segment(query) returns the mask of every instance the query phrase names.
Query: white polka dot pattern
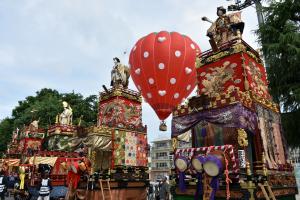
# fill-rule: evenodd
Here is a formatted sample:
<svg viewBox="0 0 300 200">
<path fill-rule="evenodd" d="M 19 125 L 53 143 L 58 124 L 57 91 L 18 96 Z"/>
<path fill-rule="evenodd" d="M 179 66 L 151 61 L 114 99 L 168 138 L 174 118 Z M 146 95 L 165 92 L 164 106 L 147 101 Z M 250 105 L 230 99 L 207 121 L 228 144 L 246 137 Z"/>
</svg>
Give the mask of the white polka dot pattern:
<svg viewBox="0 0 300 200">
<path fill-rule="evenodd" d="M 166 39 L 166 37 L 158 37 L 158 41 L 161 43 L 165 41 Z"/>
<path fill-rule="evenodd" d="M 162 70 L 166 67 L 165 66 L 164 63 L 159 63 L 158 66 L 159 69 Z"/>
<path fill-rule="evenodd" d="M 170 82 L 173 86 L 176 82 L 176 79 L 175 78 L 171 78 L 170 81 Z"/>
<path fill-rule="evenodd" d="M 166 95 L 166 91 L 164 90 L 159 90 L 158 92 L 160 96 L 165 96 Z"/>
<path fill-rule="evenodd" d="M 154 79 L 153 78 L 149 78 L 148 80 L 149 84 L 152 84 L 150 85 L 154 84 Z"/>
<path fill-rule="evenodd" d="M 168 116 L 168 112 L 172 112 L 172 108 L 180 103 L 181 100 L 190 94 L 195 86 L 196 74 L 196 70 L 194 64 L 199 51 L 197 44 L 189 38 L 189 37 L 176 32 L 171 32 L 163 31 L 156 33 L 152 33 L 140 39 L 133 47 L 129 57 L 129 62 L 131 65 L 130 74 L 138 89 L 141 93 L 144 99 L 142 100 L 148 102 L 156 112 L 160 119 L 162 119 Z"/>
<path fill-rule="evenodd" d="M 143 58 L 148 58 L 149 56 L 149 52 L 145 51 L 143 55 L 145 57 Z"/>
<path fill-rule="evenodd" d="M 176 57 L 180 57 L 181 55 L 181 53 L 178 49 L 176 52 L 175 50 L 175 55 Z"/>
<path fill-rule="evenodd" d="M 179 93 L 175 93 L 174 96 L 175 99 L 179 98 Z"/>
<path fill-rule="evenodd" d="M 191 73 L 192 71 L 192 69 L 188 67 L 186 67 L 185 70 L 185 72 L 187 75 Z"/>
<path fill-rule="evenodd" d="M 139 75 L 140 75 L 141 69 L 139 68 L 138 67 L 135 71 L 136 74 Z"/>
<path fill-rule="evenodd" d="M 190 90 L 191 89 L 191 85 L 189 85 L 191 84 L 187 85 L 186 90 Z"/>
</svg>

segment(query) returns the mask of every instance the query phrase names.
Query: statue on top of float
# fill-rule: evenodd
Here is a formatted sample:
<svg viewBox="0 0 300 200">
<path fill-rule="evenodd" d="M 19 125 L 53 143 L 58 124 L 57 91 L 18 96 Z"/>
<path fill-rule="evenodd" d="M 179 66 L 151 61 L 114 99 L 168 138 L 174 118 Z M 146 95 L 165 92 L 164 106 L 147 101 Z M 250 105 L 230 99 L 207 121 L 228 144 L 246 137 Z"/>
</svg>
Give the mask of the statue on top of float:
<svg viewBox="0 0 300 200">
<path fill-rule="evenodd" d="M 222 6 L 217 8 L 217 13 L 218 17 L 215 22 L 213 22 L 206 17 L 203 17 L 202 20 L 205 21 L 212 23 L 210 27 L 207 31 L 207 35 L 210 39 L 211 47 L 212 45 L 213 49 L 217 48 L 230 41 L 236 39 L 241 39 L 244 27 L 244 22 L 242 22 L 241 17 L 241 12 L 237 12 L 229 14 L 226 14 L 226 9 Z"/>
<path fill-rule="evenodd" d="M 30 123 L 29 128 L 30 131 L 37 131 L 38 130 L 40 118 L 38 120 L 34 120 Z"/>
<path fill-rule="evenodd" d="M 113 68 L 111 72 L 111 86 L 115 87 L 118 86 L 123 86 L 123 88 L 127 88 L 128 87 L 130 74 L 129 69 L 126 65 L 121 64 L 120 59 L 116 57 L 114 59 L 113 57 L 114 64 Z"/>
<path fill-rule="evenodd" d="M 64 110 L 59 116 L 59 121 L 61 125 L 72 125 L 72 118 L 73 114 L 72 109 L 69 104 L 65 101 L 62 102 Z"/>
</svg>

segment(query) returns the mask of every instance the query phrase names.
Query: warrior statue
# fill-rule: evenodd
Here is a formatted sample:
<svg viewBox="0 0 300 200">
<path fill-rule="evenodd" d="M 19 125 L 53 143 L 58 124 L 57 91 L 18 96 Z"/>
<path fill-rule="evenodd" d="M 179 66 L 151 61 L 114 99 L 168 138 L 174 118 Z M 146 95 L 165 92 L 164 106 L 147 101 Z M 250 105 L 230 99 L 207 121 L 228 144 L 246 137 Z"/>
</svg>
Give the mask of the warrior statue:
<svg viewBox="0 0 300 200">
<path fill-rule="evenodd" d="M 205 17 L 202 18 L 202 20 L 212 23 L 211 27 L 207 30 L 207 36 L 210 37 L 213 42 L 218 46 L 220 46 L 225 43 L 231 40 L 238 38 L 240 39 L 244 28 L 244 22 L 241 21 L 241 12 L 232 13 L 227 15 L 226 13 L 226 9 L 223 7 L 218 7 L 217 10 L 218 19 L 214 22 Z"/>
<path fill-rule="evenodd" d="M 128 82 L 130 75 L 129 68 L 126 66 L 120 63 L 120 59 L 116 57 L 114 59 L 113 57 L 114 64 L 113 68 L 111 72 L 111 86 L 115 87 L 120 85 L 127 89 L 129 82 L 129 80 Z"/>
<path fill-rule="evenodd" d="M 59 121 L 61 125 L 72 125 L 72 109 L 69 104 L 65 101 L 62 102 L 64 109 L 64 111 L 60 114 Z"/>
</svg>

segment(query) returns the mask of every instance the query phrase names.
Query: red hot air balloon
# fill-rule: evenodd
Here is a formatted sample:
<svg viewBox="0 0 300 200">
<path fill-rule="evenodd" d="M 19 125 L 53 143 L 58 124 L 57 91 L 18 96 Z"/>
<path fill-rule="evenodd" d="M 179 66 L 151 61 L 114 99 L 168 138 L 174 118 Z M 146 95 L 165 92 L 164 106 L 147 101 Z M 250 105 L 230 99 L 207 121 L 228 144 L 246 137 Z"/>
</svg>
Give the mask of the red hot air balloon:
<svg viewBox="0 0 300 200">
<path fill-rule="evenodd" d="M 197 44 L 188 37 L 176 32 L 162 31 L 158 33 L 152 33 L 140 39 L 131 50 L 129 62 L 131 76 L 137 88 L 141 91 L 142 95 L 155 111 L 161 121 L 162 120 L 166 119 L 172 112 L 175 107 L 185 98 L 191 93 L 195 86 L 196 82 L 196 69 L 195 67 L 196 55 L 200 53 L 200 50 Z"/>
</svg>

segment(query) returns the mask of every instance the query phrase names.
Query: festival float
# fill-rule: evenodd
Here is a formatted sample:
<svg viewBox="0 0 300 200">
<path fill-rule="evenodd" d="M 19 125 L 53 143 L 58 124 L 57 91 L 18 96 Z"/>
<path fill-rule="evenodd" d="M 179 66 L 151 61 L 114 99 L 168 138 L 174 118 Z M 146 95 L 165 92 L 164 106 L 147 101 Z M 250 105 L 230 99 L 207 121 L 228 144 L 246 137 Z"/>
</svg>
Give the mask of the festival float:
<svg viewBox="0 0 300 200">
<path fill-rule="evenodd" d="M 197 95 L 189 98 L 188 102 L 178 106 L 173 112 L 172 125 L 172 139 L 174 151 L 174 161 L 175 167 L 172 171 L 172 182 L 174 199 L 205 199 L 209 200 L 218 199 L 294 199 L 298 192 L 292 165 L 288 162 L 286 145 L 282 132 L 279 104 L 274 103 L 268 91 L 268 83 L 265 69 L 260 55 L 242 39 L 244 24 L 241 19 L 240 12 L 228 14 L 222 6 L 217 9 L 218 18 L 214 23 L 204 16 L 203 20 L 213 23 L 207 32 L 212 49 L 198 54 L 196 61 L 197 83 Z M 193 148 L 179 148 L 178 142 L 191 139 Z"/>
<path fill-rule="evenodd" d="M 129 61 L 131 69 L 120 63 L 119 58 L 114 58 L 115 64 L 111 73 L 111 88 L 104 87 L 104 91 L 100 93 L 97 125 L 86 128 L 72 124 L 72 108 L 67 102 L 63 102 L 64 111 L 56 117 L 56 122 L 49 126 L 47 133 L 38 127 L 38 120 L 33 121 L 28 127 L 14 133 L 5 158 L 2 163 L 9 171 L 16 167 L 20 168 L 21 189 L 26 184 L 33 188 L 40 179 L 42 169 L 50 169 L 53 184 L 62 196 L 66 195 L 66 199 L 146 199 L 149 180 L 147 161 L 148 148 L 147 143 L 147 127 L 142 124 L 142 96 L 155 111 L 161 121 L 160 130 L 166 131 L 165 119 L 172 113 L 172 140 L 174 152 L 174 167 L 170 180 L 174 199 L 286 199 L 294 199 L 298 192 L 292 166 L 288 161 L 287 152 L 282 131 L 279 105 L 274 102 L 268 91 L 268 83 L 265 69 L 260 55 L 242 39 L 244 25 L 239 12 L 227 14 L 225 8 L 219 7 L 217 11 L 218 18 L 214 23 L 204 16 L 203 20 L 213 23 L 207 32 L 212 49 L 201 53 L 197 44 L 187 36 L 176 32 L 163 31 L 150 34 L 140 39 L 131 50 Z M 128 83 L 130 74 L 139 92 L 128 89 Z M 197 95 L 190 98 L 183 104 L 178 106 L 193 90 L 197 86 Z M 180 148 L 180 142 L 192 140 L 192 148 Z M 83 153 L 83 149 L 87 149 L 87 154 Z"/>
<path fill-rule="evenodd" d="M 7 152 L 2 162 L 2 166 L 9 172 L 18 170 L 21 181 L 19 190 L 32 196 L 38 196 L 38 192 L 35 188 L 41 180 L 41 174 L 47 170 L 50 171 L 50 177 L 52 181 L 53 189 L 51 193 L 51 198 L 80 199 L 146 199 L 147 195 L 146 188 L 149 184 L 148 161 L 147 127 L 142 124 L 142 99 L 140 93 L 132 90 L 128 89 L 129 73 L 129 68 L 121 63 L 118 58 L 114 58 L 115 63 L 111 75 L 112 81 L 110 90 L 103 86 L 104 91 L 100 93 L 98 121 L 96 126 L 84 128 L 80 126 L 80 119 L 78 125 L 73 125 L 72 120 L 73 111 L 70 105 L 64 101 L 62 102 L 64 110 L 61 114 L 57 115 L 55 123 L 48 126 L 47 135 L 45 130 L 38 127 L 39 120 L 34 120 L 30 125 L 25 127 L 19 132 L 19 130 L 13 133 L 12 140 L 8 146 Z"/>
<path fill-rule="evenodd" d="M 18 188 L 14 191 L 16 199 L 21 198 L 30 198 L 30 196 L 37 196 L 38 194 L 36 187 L 39 183 L 41 179 L 41 175 L 47 170 L 50 174 L 54 188 L 52 194 L 53 198 L 63 197 L 67 191 L 65 187 L 66 183 L 67 171 L 61 168 L 61 163 L 66 162 L 70 163 L 81 162 L 84 160 L 78 155 L 80 154 L 71 151 L 71 149 L 66 149 L 60 146 L 64 141 L 56 140 L 56 149 L 48 142 L 52 140 L 54 133 L 65 139 L 65 137 L 73 137 L 77 133 L 76 126 L 72 125 L 70 121 L 72 118 L 72 111 L 70 106 L 65 102 L 63 102 L 64 112 L 57 116 L 57 120 L 55 125 L 50 125 L 47 135 L 45 129 L 39 128 L 39 120 L 33 120 L 28 126 L 24 126 L 21 130 L 17 129 L 12 136 L 12 140 L 8 145 L 7 151 L 5 157 L 2 161 L 2 166 L 8 173 L 13 172 L 17 172 L 19 175 L 20 183 Z M 42 147 L 47 145 L 47 148 Z"/>
</svg>

